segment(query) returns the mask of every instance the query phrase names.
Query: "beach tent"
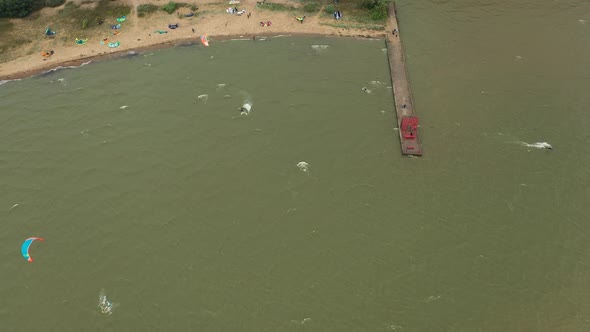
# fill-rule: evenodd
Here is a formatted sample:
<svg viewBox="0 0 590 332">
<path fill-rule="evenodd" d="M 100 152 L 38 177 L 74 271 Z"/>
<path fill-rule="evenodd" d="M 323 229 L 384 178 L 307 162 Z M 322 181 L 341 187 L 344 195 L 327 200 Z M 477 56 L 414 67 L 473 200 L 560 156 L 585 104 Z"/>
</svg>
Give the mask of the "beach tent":
<svg viewBox="0 0 590 332">
<path fill-rule="evenodd" d="M 77 37 L 75 43 L 79 45 L 83 45 L 87 43 L 88 40 L 86 39 L 79 39 Z"/>
<path fill-rule="evenodd" d="M 50 26 L 49 28 L 48 26 L 45 32 L 45 35 L 48 36 L 52 36 L 56 34 L 56 32 L 51 30 Z"/>
</svg>

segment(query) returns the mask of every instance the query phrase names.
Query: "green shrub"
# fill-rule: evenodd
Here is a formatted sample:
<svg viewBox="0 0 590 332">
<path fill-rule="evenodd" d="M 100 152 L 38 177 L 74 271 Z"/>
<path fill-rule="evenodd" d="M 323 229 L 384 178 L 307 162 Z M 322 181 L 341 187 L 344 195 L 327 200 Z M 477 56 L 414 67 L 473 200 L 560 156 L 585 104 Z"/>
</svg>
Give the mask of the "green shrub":
<svg viewBox="0 0 590 332">
<path fill-rule="evenodd" d="M 306 3 L 302 8 L 305 13 L 313 13 L 319 11 L 320 8 L 320 4 L 316 2 L 308 2 L 310 3 Z"/>
<path fill-rule="evenodd" d="M 82 22 L 82 29 L 86 29 L 88 26 L 88 19 L 86 18 L 84 18 Z"/>
<path fill-rule="evenodd" d="M 175 2 L 171 1 L 169 2 L 163 6 L 162 5 L 162 10 L 168 13 L 169 14 L 173 14 L 171 13 L 175 12 L 178 7 L 178 6 Z"/>
<path fill-rule="evenodd" d="M 193 5 L 190 6 L 191 11 L 193 11 L 193 12 L 199 9 L 198 8 L 197 6 L 193 4 Z"/>
<path fill-rule="evenodd" d="M 377 4 L 378 2 L 378 0 L 361 0 L 359 4 L 359 7 L 362 8 L 369 10 L 373 9 Z"/>
<path fill-rule="evenodd" d="M 326 13 L 331 15 L 336 11 L 336 7 L 335 6 L 330 4 L 330 5 L 325 6 L 324 11 Z"/>
<path fill-rule="evenodd" d="M 137 7 L 138 18 L 139 17 L 143 17 L 147 14 L 150 14 L 158 10 L 159 8 L 158 6 L 151 4 L 142 4 Z"/>
<path fill-rule="evenodd" d="M 370 18 L 373 20 L 382 20 L 386 18 L 387 16 L 387 6 L 385 2 L 381 2 L 378 4 L 369 11 Z"/>
<path fill-rule="evenodd" d="M 33 0 L 0 0 L 0 17 L 24 17 L 28 15 L 33 9 Z"/>
<path fill-rule="evenodd" d="M 58 7 L 62 5 L 67 1 L 64 0 L 45 0 L 45 5 L 48 7 Z"/>
</svg>

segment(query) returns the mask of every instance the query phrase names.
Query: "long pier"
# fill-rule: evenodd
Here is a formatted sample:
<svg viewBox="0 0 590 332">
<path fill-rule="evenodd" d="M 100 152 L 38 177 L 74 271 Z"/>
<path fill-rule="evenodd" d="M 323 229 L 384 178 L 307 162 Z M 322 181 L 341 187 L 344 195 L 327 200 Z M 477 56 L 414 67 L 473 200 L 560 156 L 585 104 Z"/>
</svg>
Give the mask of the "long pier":
<svg viewBox="0 0 590 332">
<path fill-rule="evenodd" d="M 397 125 L 400 138 L 401 151 L 403 155 L 421 156 L 423 152 L 421 142 L 418 133 L 418 119 L 415 114 L 410 85 L 405 64 L 404 54 L 399 25 L 398 26 L 397 12 L 395 7 L 395 3 L 391 1 L 388 8 L 388 27 L 385 40 L 387 45 L 395 108 L 397 119 Z"/>
</svg>

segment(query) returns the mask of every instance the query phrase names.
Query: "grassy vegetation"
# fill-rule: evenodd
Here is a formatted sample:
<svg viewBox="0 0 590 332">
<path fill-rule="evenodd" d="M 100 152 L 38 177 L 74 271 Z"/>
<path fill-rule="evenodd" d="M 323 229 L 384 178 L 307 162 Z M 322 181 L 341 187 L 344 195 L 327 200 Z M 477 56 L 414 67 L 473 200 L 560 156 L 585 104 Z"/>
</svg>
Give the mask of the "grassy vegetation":
<svg viewBox="0 0 590 332">
<path fill-rule="evenodd" d="M 273 11 L 294 11 L 299 10 L 299 9 L 293 6 L 288 5 L 279 3 L 266 2 L 261 4 L 257 4 L 257 8 Z"/>
<path fill-rule="evenodd" d="M 97 27 L 97 24 L 101 19 L 108 23 L 118 17 L 129 15 L 131 9 L 128 5 L 123 5 L 107 0 L 100 0 L 94 7 L 90 6 L 80 6 L 70 1 L 66 3 L 63 9 L 59 11 L 56 17 L 61 24 L 61 29 L 71 32 L 75 32 L 80 30 L 84 26 L 83 21 L 87 20 L 86 26 L 90 29 Z"/>
<path fill-rule="evenodd" d="M 336 23 L 319 23 L 322 25 L 330 26 L 336 28 L 351 29 L 368 30 L 381 31 L 385 30 L 385 26 L 383 25 L 358 24 L 354 23 L 347 23 L 340 22 Z"/>
<path fill-rule="evenodd" d="M 0 19 L 0 34 L 4 34 L 10 32 L 14 26 L 8 19 Z"/>
<path fill-rule="evenodd" d="M 329 18 L 333 19 L 333 13 L 336 11 L 341 11 L 343 15 L 342 19 L 333 23 L 325 23 L 325 25 L 341 28 L 346 28 L 350 29 L 354 28 L 358 28 L 374 30 L 383 30 L 387 20 L 387 4 L 388 0 L 362 0 L 364 1 L 346 2 L 340 2 L 337 4 L 329 4 L 325 6 L 321 14 L 325 18 Z"/>
<path fill-rule="evenodd" d="M 191 4 L 182 2 L 178 2 L 170 1 L 169 2 L 161 7 L 161 9 L 169 14 L 170 14 L 174 13 L 177 9 L 182 8 L 189 8 L 193 11 L 197 10 L 198 8 L 195 4 Z"/>
<path fill-rule="evenodd" d="M 171 1 L 161 7 L 161 9 L 169 14 L 171 14 L 176 11 L 176 10 L 178 7 L 177 3 Z"/>
<path fill-rule="evenodd" d="M 319 11 L 321 7 L 320 3 L 316 2 L 306 2 L 303 6 L 302 8 L 305 13 L 314 13 Z"/>
<path fill-rule="evenodd" d="M 137 7 L 137 13 L 138 17 L 143 17 L 146 15 L 156 12 L 159 8 L 158 6 L 151 4 L 142 4 Z"/>
</svg>

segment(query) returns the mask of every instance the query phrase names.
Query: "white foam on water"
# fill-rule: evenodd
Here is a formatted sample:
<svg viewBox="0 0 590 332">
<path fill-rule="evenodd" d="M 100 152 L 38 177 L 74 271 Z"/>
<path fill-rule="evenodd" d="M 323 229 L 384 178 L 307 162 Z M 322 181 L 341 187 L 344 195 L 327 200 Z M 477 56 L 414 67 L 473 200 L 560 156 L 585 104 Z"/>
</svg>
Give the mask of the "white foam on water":
<svg viewBox="0 0 590 332">
<path fill-rule="evenodd" d="M 121 109 L 125 109 L 129 107 L 126 105 L 124 105 L 119 108 Z"/>
<path fill-rule="evenodd" d="M 69 69 L 78 68 L 82 67 L 91 63 L 92 62 L 91 60 L 81 64 L 78 66 L 59 66 L 48 70 L 42 73 L 42 74 L 46 74 L 57 71 L 63 69 Z"/>
<path fill-rule="evenodd" d="M 309 163 L 305 162 L 306 161 L 302 161 L 298 163 L 297 162 L 297 166 L 301 171 L 305 172 L 308 172 L 309 167 Z"/>
<path fill-rule="evenodd" d="M 552 145 L 546 142 L 537 142 L 529 144 L 530 143 L 522 142 L 517 142 L 520 144 L 527 147 L 539 149 L 553 149 Z"/>
<path fill-rule="evenodd" d="M 329 48 L 331 46 L 327 45 L 311 45 L 311 48 L 317 51 L 325 50 Z"/>
<path fill-rule="evenodd" d="M 217 85 L 218 88 L 222 88 L 226 86 L 226 84 L 222 83 L 218 84 Z"/>
<path fill-rule="evenodd" d="M 15 79 L 13 80 L 0 80 L 0 86 L 9 82 L 18 81 L 22 80 L 20 79 Z"/>
<path fill-rule="evenodd" d="M 199 95 L 198 98 L 198 99 L 204 101 L 202 102 L 206 102 L 207 101 L 209 96 L 206 94 L 201 94 L 203 95 Z"/>
<path fill-rule="evenodd" d="M 98 305 L 99 312 L 104 315 L 110 315 L 112 314 L 114 309 L 117 305 L 112 302 L 108 299 L 104 290 L 105 289 L 102 289 L 99 294 Z"/>
<path fill-rule="evenodd" d="M 579 19 L 578 22 L 582 24 L 585 24 L 589 21 L 584 19 L 583 19 Z"/>
<path fill-rule="evenodd" d="M 240 114 L 243 115 L 248 115 L 250 113 L 252 105 L 250 102 L 245 102 L 240 109 Z"/>
<path fill-rule="evenodd" d="M 361 90 L 365 92 L 367 94 L 371 94 L 372 92 L 371 90 L 366 87 L 362 87 Z"/>
</svg>

